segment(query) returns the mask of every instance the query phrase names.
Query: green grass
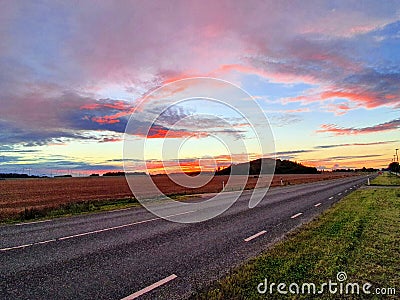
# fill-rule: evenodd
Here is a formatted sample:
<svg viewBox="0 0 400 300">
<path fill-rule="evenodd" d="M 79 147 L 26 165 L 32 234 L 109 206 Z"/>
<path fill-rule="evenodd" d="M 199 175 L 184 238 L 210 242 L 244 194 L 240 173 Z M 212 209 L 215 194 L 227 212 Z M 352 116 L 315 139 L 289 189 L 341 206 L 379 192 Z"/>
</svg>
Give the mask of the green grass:
<svg viewBox="0 0 400 300">
<path fill-rule="evenodd" d="M 376 178 L 371 181 L 371 184 L 374 185 L 389 185 L 400 186 L 400 177 L 395 175 L 396 174 L 391 174 L 388 172 L 383 173 L 385 174 L 380 175 Z"/>
<path fill-rule="evenodd" d="M 63 217 L 82 214 L 120 209 L 127 208 L 135 206 L 140 206 L 139 202 L 133 198 L 124 198 L 122 199 L 107 200 L 95 201 L 86 201 L 74 203 L 67 203 L 55 208 L 44 208 L 38 209 L 32 208 L 26 209 L 17 216 L 6 219 L 1 221 L 0 223 L 13 223 L 33 221 Z"/>
<path fill-rule="evenodd" d="M 222 279 L 209 289 L 201 291 L 192 297 L 196 299 L 311 299 L 311 295 L 297 295 L 289 294 L 284 297 L 276 292 L 272 294 L 268 293 L 262 295 L 257 292 L 257 285 L 267 278 L 268 282 L 283 283 L 289 284 L 294 282 L 300 284 L 306 282 L 314 282 L 319 290 L 319 284 L 326 282 L 330 279 L 334 282 L 338 282 L 336 276 L 338 272 L 343 271 L 347 273 L 347 282 L 356 282 L 361 285 L 367 282 L 372 284 L 371 291 L 378 287 L 395 287 L 398 298 L 400 290 L 400 189 L 377 189 L 358 190 L 348 196 L 324 213 L 317 219 L 292 232 L 287 239 L 275 245 L 256 258 L 235 269 L 226 277 Z M 346 297 L 340 294 L 332 295 L 325 288 L 325 293 L 314 297 L 320 299 L 342 299 Z M 358 295 L 355 299 L 381 299 L 376 295 Z M 354 299 L 347 294 L 347 299 Z"/>
</svg>

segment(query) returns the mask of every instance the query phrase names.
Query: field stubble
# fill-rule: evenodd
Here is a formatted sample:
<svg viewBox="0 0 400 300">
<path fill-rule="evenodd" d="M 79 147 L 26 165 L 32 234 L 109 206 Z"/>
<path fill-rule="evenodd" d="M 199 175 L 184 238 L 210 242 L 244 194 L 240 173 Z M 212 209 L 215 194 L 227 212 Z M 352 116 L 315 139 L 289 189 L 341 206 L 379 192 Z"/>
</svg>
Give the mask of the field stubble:
<svg viewBox="0 0 400 300">
<path fill-rule="evenodd" d="M 4 180 L 0 182 L 0 221 L 19 215 L 25 211 L 34 209 L 36 211 L 54 209 L 67 204 L 73 204 L 85 202 L 91 202 L 121 199 L 130 199 L 134 198 L 125 178 L 121 175 L 116 177 L 98 177 L 64 178 L 22 179 Z M 179 195 L 221 192 L 223 183 L 227 182 L 229 176 L 216 176 L 208 183 L 204 186 L 197 188 L 188 188 L 177 185 L 166 176 L 152 176 L 153 181 L 162 192 L 168 195 Z M 333 173 L 324 173 L 320 174 L 275 175 L 270 186 L 280 186 L 282 180 L 285 185 L 312 182 L 350 176 L 355 174 Z M 257 177 L 252 176 L 247 179 L 246 189 L 254 188 L 257 181 Z M 143 176 L 135 176 L 135 180 L 143 180 Z"/>
</svg>

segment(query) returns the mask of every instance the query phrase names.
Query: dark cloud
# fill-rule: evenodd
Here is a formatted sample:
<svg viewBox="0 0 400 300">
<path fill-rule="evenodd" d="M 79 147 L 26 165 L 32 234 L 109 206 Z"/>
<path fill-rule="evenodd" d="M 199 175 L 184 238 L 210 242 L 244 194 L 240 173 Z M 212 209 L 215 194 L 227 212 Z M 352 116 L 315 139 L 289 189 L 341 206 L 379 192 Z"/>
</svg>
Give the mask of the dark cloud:
<svg viewBox="0 0 400 300">
<path fill-rule="evenodd" d="M 80 161 L 66 160 L 53 160 L 49 161 L 43 160 L 37 160 L 31 163 L 22 163 L 20 160 L 26 161 L 20 157 L 4 157 L 4 161 L 2 161 L 2 157 L 0 155 L 0 160 L 1 172 L 6 173 L 16 172 L 21 173 L 29 173 L 33 175 L 40 175 L 44 174 L 48 175 L 53 174 L 64 173 L 90 171 L 114 171 L 123 169 L 120 165 L 101 164 L 93 164 L 85 162 Z"/>
<path fill-rule="evenodd" d="M 377 154 L 373 154 L 371 155 L 358 155 L 340 156 L 336 156 L 325 158 L 324 160 L 338 161 L 339 160 L 357 159 L 362 158 L 369 158 L 380 157 L 384 155 Z"/>
<path fill-rule="evenodd" d="M 270 121 L 270 123 L 272 126 L 279 127 L 290 126 L 300 122 L 304 119 L 300 116 L 296 114 L 291 114 L 287 113 L 289 114 L 274 115 L 269 117 Z"/>
<path fill-rule="evenodd" d="M 390 140 L 392 141 L 371 142 L 367 143 L 351 143 L 341 144 L 323 145 L 316 146 L 313 148 L 318 149 L 324 149 L 340 147 L 358 146 L 362 146 L 381 145 L 389 144 L 397 142 L 399 141 L 394 140 Z"/>
<path fill-rule="evenodd" d="M 356 128 L 352 127 L 348 128 L 340 127 L 334 124 L 325 124 L 321 125 L 321 129 L 320 129 L 315 132 L 320 133 L 332 133 L 335 135 L 352 135 L 365 134 L 388 131 L 397 130 L 400 128 L 400 118 L 383 123 L 372 126 L 365 127 L 361 128 Z"/>
<path fill-rule="evenodd" d="M 94 135 L 88 135 L 86 131 L 107 131 L 123 133 L 132 107 L 126 102 L 118 100 L 108 99 L 103 99 L 95 100 L 89 97 L 82 96 L 73 92 L 64 92 L 57 97 L 48 97 L 44 94 L 32 95 L 28 97 L 17 97 L 9 98 L 2 106 L 2 117 L 0 121 L 0 129 L 3 133 L 0 137 L 0 144 L 15 144 L 22 143 L 28 146 L 43 145 L 54 142 L 60 142 L 64 139 L 97 139 Z M 102 122 L 98 120 L 112 115 L 114 122 Z M 29 101 L 35 101 L 34 105 Z M 119 113 L 122 116 L 114 116 Z"/>
<path fill-rule="evenodd" d="M 287 155 L 294 154 L 307 153 L 314 152 L 314 150 L 294 150 L 290 151 L 284 151 L 274 153 L 277 155 Z"/>
</svg>

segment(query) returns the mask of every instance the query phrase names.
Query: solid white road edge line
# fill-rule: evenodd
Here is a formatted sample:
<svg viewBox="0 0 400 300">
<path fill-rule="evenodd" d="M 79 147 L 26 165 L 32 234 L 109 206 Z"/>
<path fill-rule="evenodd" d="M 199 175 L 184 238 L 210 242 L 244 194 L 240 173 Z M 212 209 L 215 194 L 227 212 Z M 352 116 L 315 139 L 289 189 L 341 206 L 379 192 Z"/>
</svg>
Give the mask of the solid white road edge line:
<svg viewBox="0 0 400 300">
<path fill-rule="evenodd" d="M 106 228 L 88 232 L 57 238 L 44 241 L 30 243 L 28 244 L 10 247 L 0 249 L 0 251 L 7 251 L 15 249 L 23 248 L 28 247 L 35 245 L 46 244 L 46 243 L 69 239 L 88 235 L 104 232 L 108 231 L 122 228 L 136 225 L 161 219 L 163 218 L 158 217 L 154 218 L 136 222 L 117 226 Z M 191 213 L 196 211 L 187 211 L 189 212 L 185 212 L 177 214 L 166 216 L 170 217 Z"/>
<path fill-rule="evenodd" d="M 298 213 L 292 216 L 290 217 L 293 219 L 303 214 L 304 213 Z"/>
<path fill-rule="evenodd" d="M 32 244 L 25 244 L 23 245 L 22 245 L 11 247 L 0 249 L 0 251 L 6 251 L 10 250 L 23 248 L 28 247 L 34 245 Z"/>
<path fill-rule="evenodd" d="M 48 222 L 54 221 L 54 219 L 48 219 L 46 220 L 36 221 L 20 223 L 14 224 L 16 226 L 23 226 L 27 225 L 43 223 Z M 108 211 L 103 211 L 106 213 L 111 212 L 115 212 L 128 210 L 132 209 L 132 207 L 128 207 L 128 208 L 119 209 Z"/>
<path fill-rule="evenodd" d="M 21 226 L 35 224 L 49 222 L 54 221 L 51 219 L 47 220 L 44 220 L 31 222 L 19 223 L 13 225 L 17 226 Z"/>
<path fill-rule="evenodd" d="M 246 242 L 248 242 L 266 233 L 268 231 L 263 230 L 243 240 Z"/>
<path fill-rule="evenodd" d="M 55 242 L 57 240 L 55 239 L 49 239 L 51 240 L 40 241 L 42 242 L 32 243 L 35 244 L 44 244 L 52 242 Z"/>
<path fill-rule="evenodd" d="M 122 225 L 106 228 L 93 231 L 81 233 L 79 234 L 67 236 L 59 238 L 57 239 L 60 240 L 64 240 L 82 236 L 89 235 L 97 233 L 104 232 L 108 231 L 122 228 L 126 227 L 140 224 L 145 223 L 156 220 L 161 219 L 159 218 L 154 218 L 146 220 L 130 223 Z"/>
<path fill-rule="evenodd" d="M 132 294 L 120 300 L 130 300 L 135 299 L 140 296 L 160 286 L 165 284 L 174 279 L 177 278 L 177 275 L 173 274 L 151 285 Z"/>
</svg>

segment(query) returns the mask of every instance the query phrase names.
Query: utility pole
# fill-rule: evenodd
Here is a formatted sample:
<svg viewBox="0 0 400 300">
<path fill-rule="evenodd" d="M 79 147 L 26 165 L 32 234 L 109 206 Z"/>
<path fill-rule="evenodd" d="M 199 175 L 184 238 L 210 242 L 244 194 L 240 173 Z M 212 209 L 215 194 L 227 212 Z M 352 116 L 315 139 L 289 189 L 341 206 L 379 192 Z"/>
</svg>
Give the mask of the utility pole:
<svg viewBox="0 0 400 300">
<path fill-rule="evenodd" d="M 399 162 L 398 155 L 398 153 L 397 153 L 399 149 L 398 148 L 394 150 L 396 151 L 397 162 Z"/>
</svg>

